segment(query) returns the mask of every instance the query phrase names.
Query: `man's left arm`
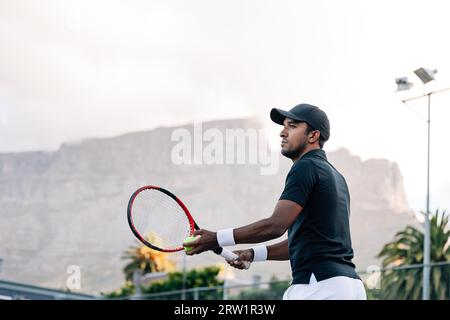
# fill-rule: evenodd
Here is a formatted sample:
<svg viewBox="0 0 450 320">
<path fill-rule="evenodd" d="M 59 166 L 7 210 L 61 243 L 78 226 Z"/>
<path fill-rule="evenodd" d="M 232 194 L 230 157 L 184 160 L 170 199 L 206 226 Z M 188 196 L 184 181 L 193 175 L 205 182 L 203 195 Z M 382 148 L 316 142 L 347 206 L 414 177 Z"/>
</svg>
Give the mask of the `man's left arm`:
<svg viewBox="0 0 450 320">
<path fill-rule="evenodd" d="M 303 208 L 296 202 L 289 200 L 279 200 L 276 205 L 273 213 L 270 218 L 263 219 L 245 226 L 233 229 L 234 242 L 237 244 L 248 243 L 258 243 L 274 239 L 282 236 L 300 214 Z M 203 229 L 194 231 L 195 236 L 200 235 L 201 237 L 194 241 L 183 244 L 186 246 L 193 247 L 193 249 L 186 253 L 189 255 L 197 254 L 205 251 L 214 249 L 219 246 L 217 239 L 217 233 Z"/>
</svg>

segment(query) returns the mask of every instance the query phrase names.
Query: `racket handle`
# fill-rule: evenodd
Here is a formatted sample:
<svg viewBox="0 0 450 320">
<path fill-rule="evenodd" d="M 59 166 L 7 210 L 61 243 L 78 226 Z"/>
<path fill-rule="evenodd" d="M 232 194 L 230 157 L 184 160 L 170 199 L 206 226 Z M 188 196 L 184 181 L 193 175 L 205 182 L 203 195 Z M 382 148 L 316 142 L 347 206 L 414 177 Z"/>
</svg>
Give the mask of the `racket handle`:
<svg viewBox="0 0 450 320">
<path fill-rule="evenodd" d="M 229 261 L 232 261 L 238 258 L 238 256 L 234 253 L 226 249 L 220 247 L 221 251 L 220 253 L 217 253 L 224 258 Z"/>
<path fill-rule="evenodd" d="M 221 247 L 220 247 L 213 251 L 217 254 L 226 259 L 224 260 L 231 261 L 235 260 L 239 257 L 236 254 L 228 250 Z M 246 261 L 244 263 L 244 268 L 247 269 L 250 267 L 250 262 Z"/>
</svg>

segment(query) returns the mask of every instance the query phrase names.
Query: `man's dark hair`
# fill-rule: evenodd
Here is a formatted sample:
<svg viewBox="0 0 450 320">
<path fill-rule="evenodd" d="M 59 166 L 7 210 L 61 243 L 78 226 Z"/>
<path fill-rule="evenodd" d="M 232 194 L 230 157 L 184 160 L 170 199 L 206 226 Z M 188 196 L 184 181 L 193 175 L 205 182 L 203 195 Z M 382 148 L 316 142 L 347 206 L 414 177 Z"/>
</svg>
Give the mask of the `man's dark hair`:
<svg viewBox="0 0 450 320">
<path fill-rule="evenodd" d="M 305 131 L 305 134 L 309 134 L 310 132 L 316 130 L 312 127 L 307 123 L 306 122 L 307 127 Z M 319 141 L 319 145 L 322 150 L 324 145 L 324 144 L 326 141 L 321 137 L 323 136 L 320 136 Z"/>
</svg>

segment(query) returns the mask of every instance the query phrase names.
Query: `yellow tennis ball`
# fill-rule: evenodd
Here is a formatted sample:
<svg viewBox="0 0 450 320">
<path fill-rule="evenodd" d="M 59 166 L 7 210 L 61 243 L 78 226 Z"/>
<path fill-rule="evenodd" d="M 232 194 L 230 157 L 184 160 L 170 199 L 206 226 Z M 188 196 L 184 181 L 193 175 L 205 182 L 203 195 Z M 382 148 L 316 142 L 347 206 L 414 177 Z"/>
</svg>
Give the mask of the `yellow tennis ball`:
<svg viewBox="0 0 450 320">
<path fill-rule="evenodd" d="M 196 240 L 199 236 L 190 236 L 184 239 L 184 243 L 192 242 L 192 241 Z M 192 250 L 194 248 L 192 247 L 184 247 L 185 251 L 188 252 Z"/>
</svg>

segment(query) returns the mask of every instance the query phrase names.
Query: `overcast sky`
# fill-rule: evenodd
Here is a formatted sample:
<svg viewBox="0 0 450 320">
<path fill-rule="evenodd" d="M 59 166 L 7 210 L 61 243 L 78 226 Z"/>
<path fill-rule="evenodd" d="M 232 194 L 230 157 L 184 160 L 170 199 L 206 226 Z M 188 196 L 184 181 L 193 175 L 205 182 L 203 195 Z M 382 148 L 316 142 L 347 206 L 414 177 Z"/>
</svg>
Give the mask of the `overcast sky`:
<svg viewBox="0 0 450 320">
<path fill-rule="evenodd" d="M 268 114 L 271 107 L 290 108 L 300 102 L 316 104 L 328 112 L 332 128 L 331 140 L 325 145 L 328 152 L 343 146 L 362 158 L 385 158 L 398 163 L 402 172 L 410 206 L 416 210 L 424 209 L 426 186 L 426 122 L 419 116 L 426 117 L 426 99 L 410 102 L 413 112 L 400 102 L 401 98 L 423 94 L 424 88 L 412 71 L 422 66 L 438 70 L 437 81 L 426 90 L 450 87 L 449 1 L 261 1 L 97 1 L 24 1 L 0 0 L 0 152 L 15 152 L 29 150 L 56 150 L 61 143 L 92 137 L 106 137 L 134 131 L 201 120 L 255 116 L 263 120 L 269 135 L 277 148 L 279 127 L 270 123 Z M 449 142 L 450 91 L 432 96 L 432 173 L 431 178 L 432 208 L 450 208 Z M 394 78 L 407 75 L 415 84 L 411 91 L 401 94 L 395 93 Z"/>
</svg>

